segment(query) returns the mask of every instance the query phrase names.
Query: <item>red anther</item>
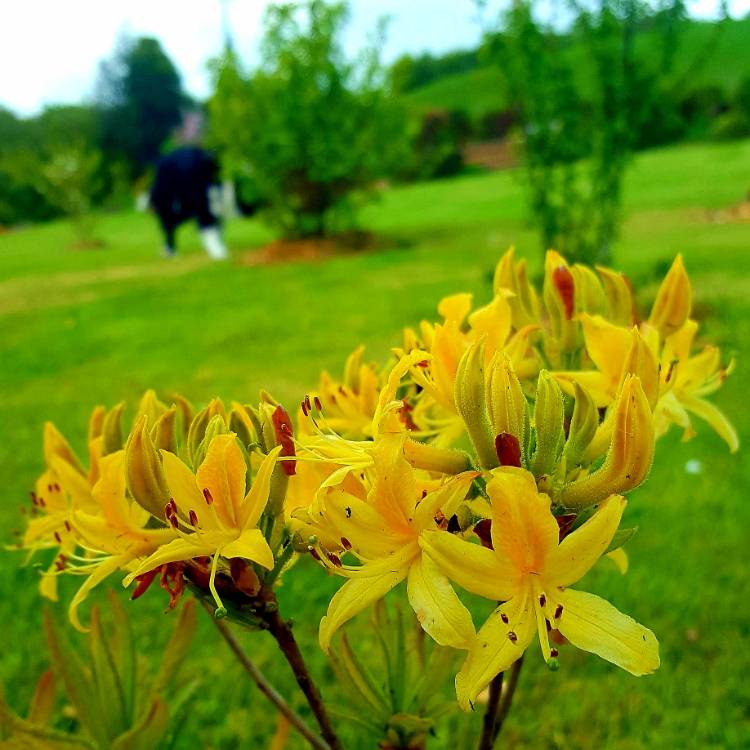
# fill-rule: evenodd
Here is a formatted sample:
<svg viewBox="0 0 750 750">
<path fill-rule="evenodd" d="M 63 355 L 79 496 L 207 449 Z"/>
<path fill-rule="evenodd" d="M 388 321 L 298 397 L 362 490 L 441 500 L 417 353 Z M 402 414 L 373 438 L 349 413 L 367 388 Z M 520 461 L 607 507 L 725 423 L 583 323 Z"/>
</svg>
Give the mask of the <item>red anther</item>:
<svg viewBox="0 0 750 750">
<path fill-rule="evenodd" d="M 507 635 L 509 640 L 513 643 L 517 643 L 517 636 L 515 632 L 513 631 L 509 631 Z"/>
<path fill-rule="evenodd" d="M 189 519 L 192 526 L 197 527 L 198 525 L 198 519 L 197 514 L 193 509 L 189 509 Z"/>
<path fill-rule="evenodd" d="M 342 565 L 341 561 L 338 556 L 333 553 L 328 553 L 327 556 L 330 562 L 336 567 L 342 567 Z"/>
<path fill-rule="evenodd" d="M 506 466 L 521 467 L 521 453 L 519 441 L 514 435 L 506 432 L 502 432 L 495 437 L 495 450 L 501 465 Z"/>
<path fill-rule="evenodd" d="M 178 528 L 179 524 L 178 520 L 176 515 L 172 514 L 172 515 L 168 516 L 168 520 L 171 526 L 176 529 Z"/>
<path fill-rule="evenodd" d="M 322 412 L 322 405 L 320 400 L 318 396 L 314 396 L 314 404 L 316 409 L 320 412 Z"/>
<path fill-rule="evenodd" d="M 554 269 L 552 276 L 554 285 L 557 290 L 564 307 L 565 316 L 568 320 L 572 319 L 574 312 L 574 302 L 575 288 L 573 275 L 567 267 L 561 265 Z"/>
<path fill-rule="evenodd" d="M 490 549 L 494 549 L 491 534 L 491 519 L 483 519 L 476 524 L 473 530 L 480 540 L 482 546 Z"/>
<path fill-rule="evenodd" d="M 60 492 L 61 488 L 59 484 L 55 482 L 53 485 L 53 487 L 54 491 L 59 492 Z"/>
<path fill-rule="evenodd" d="M 576 514 L 564 514 L 556 517 L 559 528 L 559 543 L 569 534 L 576 519 Z"/>
<path fill-rule="evenodd" d="M 665 383 L 669 383 L 671 379 L 678 364 L 678 360 L 673 360 L 669 362 L 669 367 L 665 379 Z"/>
<path fill-rule="evenodd" d="M 541 607 L 545 607 L 546 603 L 546 597 L 544 593 L 542 593 L 539 597 L 539 603 Z"/>
<path fill-rule="evenodd" d="M 322 561 L 320 556 L 318 552 L 315 548 L 312 548 L 309 550 L 311 555 L 316 561 L 320 562 Z"/>
<path fill-rule="evenodd" d="M 309 416 L 309 412 L 308 412 L 305 400 L 302 400 L 301 404 L 301 408 L 305 417 Z"/>
<path fill-rule="evenodd" d="M 338 389 L 339 393 L 344 396 L 346 395 L 346 392 L 343 386 L 339 384 Z"/>
<path fill-rule="evenodd" d="M 344 549 L 348 551 L 352 548 L 352 545 L 350 541 L 346 538 L 345 537 L 341 537 L 341 544 Z"/>
<path fill-rule="evenodd" d="M 560 618 L 563 612 L 563 606 L 562 604 L 558 604 L 555 610 L 554 617 L 555 620 L 561 619 Z"/>
<path fill-rule="evenodd" d="M 501 613 L 501 619 L 504 624 L 508 624 L 509 621 L 507 616 L 505 613 Z"/>
<path fill-rule="evenodd" d="M 418 362 L 415 365 L 421 368 L 425 368 L 429 367 L 429 361 L 427 360 L 422 360 Z"/>
<path fill-rule="evenodd" d="M 550 651 L 550 656 L 553 658 L 557 658 L 559 654 L 559 653 L 558 649 L 554 648 L 551 648 Z"/>
<path fill-rule="evenodd" d="M 305 395 L 304 403 L 308 413 L 313 410 L 312 409 L 312 408 L 310 399 L 309 394 Z"/>
<path fill-rule="evenodd" d="M 184 590 L 183 563 L 168 563 L 161 566 L 161 572 L 160 585 L 170 595 L 169 609 L 174 609 Z"/>
<path fill-rule="evenodd" d="M 60 544 L 62 541 L 61 537 L 58 531 L 55 531 L 54 533 L 54 537 L 58 544 Z"/>
<path fill-rule="evenodd" d="M 211 493 L 209 489 L 207 488 L 203 488 L 202 492 L 207 505 L 211 505 L 213 502 L 213 498 Z"/>
<path fill-rule="evenodd" d="M 43 508 L 46 507 L 46 503 L 43 497 L 39 496 L 41 497 L 38 497 L 38 505 Z"/>
<path fill-rule="evenodd" d="M 50 482 L 47 487 L 49 493 L 53 492 L 53 486 Z"/>
<path fill-rule="evenodd" d="M 33 490 L 31 490 L 30 493 L 30 497 L 32 504 L 36 504 L 37 500 L 36 492 Z"/>
<path fill-rule="evenodd" d="M 66 567 L 64 562 L 60 561 L 56 561 L 55 564 L 55 568 L 59 571 L 63 571 Z"/>
<path fill-rule="evenodd" d="M 272 421 L 276 434 L 276 438 L 278 442 L 282 447 L 281 456 L 284 457 L 296 456 L 296 452 L 293 439 L 293 434 L 290 425 L 291 421 L 287 412 L 281 405 L 278 405 L 272 415 Z M 281 462 L 284 472 L 289 476 L 296 475 L 296 462 L 286 460 Z"/>
<path fill-rule="evenodd" d="M 170 519 L 173 514 L 172 506 L 171 504 L 171 500 L 165 504 L 164 509 L 164 514 L 167 521 L 170 521 Z"/>
<path fill-rule="evenodd" d="M 70 522 L 66 519 L 64 523 L 64 524 L 66 531 L 71 532 L 72 528 Z"/>
<path fill-rule="evenodd" d="M 146 592 L 161 569 L 156 568 L 136 577 L 137 584 L 131 596 L 131 600 L 136 600 Z"/>
<path fill-rule="evenodd" d="M 60 553 L 58 557 L 61 562 L 66 562 L 67 558 L 63 553 Z"/>
</svg>

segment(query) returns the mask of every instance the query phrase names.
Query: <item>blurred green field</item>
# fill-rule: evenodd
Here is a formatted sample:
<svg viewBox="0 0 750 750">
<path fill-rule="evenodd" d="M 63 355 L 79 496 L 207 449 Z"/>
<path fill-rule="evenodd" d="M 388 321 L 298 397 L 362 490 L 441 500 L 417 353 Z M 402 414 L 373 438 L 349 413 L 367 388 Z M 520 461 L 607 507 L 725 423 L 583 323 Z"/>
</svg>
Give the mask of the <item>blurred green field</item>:
<svg viewBox="0 0 750 750">
<path fill-rule="evenodd" d="M 243 252 L 266 243 L 271 236 L 254 220 L 236 220 L 226 230 L 234 261 L 214 266 L 202 256 L 194 230 L 182 229 L 180 257 L 171 263 L 158 257 L 160 241 L 154 220 L 146 214 L 104 216 L 99 227 L 108 249 L 87 252 L 66 249 L 74 235 L 63 222 L 0 235 L 0 457 L 4 487 L 0 516 L 0 537 L 9 544 L 22 521 L 17 512 L 41 467 L 41 424 L 51 418 L 82 452 L 89 408 L 126 399 L 133 404 L 146 387 L 185 393 L 197 404 L 215 395 L 252 401 L 261 385 L 293 405 L 316 381 L 321 367 L 338 373 L 348 352 L 364 341 L 372 358 L 383 359 L 404 326 L 434 315 L 439 296 L 465 289 L 486 300 L 494 261 L 513 242 L 538 272 L 542 255 L 527 221 L 518 177 L 510 171 L 392 189 L 364 213 L 364 224 L 383 238 L 378 251 L 341 254 L 326 261 L 258 266 L 242 265 Z M 747 603 L 750 465 L 742 453 L 731 457 L 722 442 L 701 424 L 698 437 L 686 445 L 673 433 L 659 443 L 654 471 L 645 486 L 631 497 L 627 520 L 641 529 L 628 546 L 632 568 L 625 578 L 603 565 L 591 573 L 582 588 L 601 593 L 655 631 L 661 643 L 662 668 L 652 677 L 636 679 L 591 656 L 565 648 L 559 673 L 550 674 L 532 647 L 501 747 L 652 749 L 750 747 L 750 608 Z M 682 252 L 695 287 L 695 313 L 707 336 L 737 358 L 737 369 L 717 398 L 744 437 L 750 425 L 746 388 L 750 347 L 750 223 L 729 210 L 750 190 L 750 141 L 655 151 L 638 156 L 626 181 L 624 230 L 616 246 L 617 265 L 631 276 L 647 305 L 674 253 Z M 206 617 L 184 671 L 185 678 L 198 676 L 203 683 L 187 714 L 179 747 L 267 747 L 274 723 L 266 703 L 216 639 Z M 0 617 L 3 646 L 0 674 L 12 706 L 22 710 L 45 663 L 37 569 L 9 550 L 0 556 Z M 324 679 L 324 690 L 338 702 L 314 635 L 328 597 L 338 583 L 304 561 L 281 592 L 282 605 Z M 156 591 L 129 606 L 143 659 L 165 649 L 170 620 L 161 613 L 166 601 Z M 275 655 L 265 634 L 242 636 L 250 653 L 305 713 L 284 664 Z M 454 734 L 466 721 L 452 714 L 440 726 L 430 748 L 463 747 Z M 78 580 L 64 580 L 62 601 L 68 601 Z M 686 462 L 700 460 L 700 474 L 687 474 Z M 363 615 L 353 629 L 363 634 L 370 625 Z"/>
<path fill-rule="evenodd" d="M 693 21 L 687 21 L 678 37 L 678 45 L 675 51 L 673 77 L 680 81 L 679 90 L 691 91 L 706 86 L 717 86 L 732 95 L 743 77 L 750 74 L 750 18 L 725 21 L 721 24 Z M 433 109 L 456 109 L 465 111 L 475 120 L 488 113 L 500 111 L 508 107 L 503 71 L 496 65 L 478 67 L 468 72 L 444 76 L 404 94 L 404 102 L 417 113 Z M 636 48 L 638 57 L 648 70 L 659 70 L 662 42 L 658 33 L 651 28 L 638 35 Z M 578 72 L 584 91 L 590 87 L 591 65 L 590 56 L 581 44 L 569 46 L 568 52 L 573 70 Z M 465 96 L 468 90 L 472 96 Z"/>
</svg>

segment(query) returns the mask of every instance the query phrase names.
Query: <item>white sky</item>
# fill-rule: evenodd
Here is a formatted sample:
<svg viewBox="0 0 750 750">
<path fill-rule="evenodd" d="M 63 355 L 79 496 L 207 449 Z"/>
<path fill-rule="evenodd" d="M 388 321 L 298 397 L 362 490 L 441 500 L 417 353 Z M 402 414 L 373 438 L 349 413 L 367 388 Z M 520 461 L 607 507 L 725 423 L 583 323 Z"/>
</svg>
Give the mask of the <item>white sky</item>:
<svg viewBox="0 0 750 750">
<path fill-rule="evenodd" d="M 205 62 L 223 48 L 221 0 L 0 0 L 0 104 L 24 115 L 32 114 L 47 104 L 76 102 L 92 95 L 99 61 L 111 55 L 119 33 L 156 36 L 180 71 L 186 90 L 196 97 L 206 97 L 210 83 Z M 474 0 L 351 0 L 351 20 L 345 35 L 347 49 L 355 53 L 369 37 L 378 19 L 384 15 L 391 17 L 384 55 L 388 62 L 402 53 L 439 52 L 475 45 L 482 34 Z M 231 28 L 238 52 L 250 65 L 258 62 L 263 12 L 268 0 L 226 0 Z M 694 0 L 688 4 L 694 16 L 714 17 L 719 0 Z M 730 0 L 731 15 L 738 18 L 750 12 L 750 0 Z M 509 0 L 488 0 L 485 19 L 493 19 Z"/>
</svg>

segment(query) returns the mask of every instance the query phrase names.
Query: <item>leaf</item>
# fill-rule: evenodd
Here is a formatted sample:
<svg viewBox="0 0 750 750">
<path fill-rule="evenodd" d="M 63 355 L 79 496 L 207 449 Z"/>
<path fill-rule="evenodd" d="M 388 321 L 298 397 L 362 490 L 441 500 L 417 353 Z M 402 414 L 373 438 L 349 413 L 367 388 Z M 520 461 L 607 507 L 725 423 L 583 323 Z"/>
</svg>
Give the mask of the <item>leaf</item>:
<svg viewBox="0 0 750 750">
<path fill-rule="evenodd" d="M 161 746 L 161 742 L 168 728 L 169 712 L 167 705 L 160 697 L 155 696 L 152 700 L 149 710 L 134 727 L 115 739 L 111 746 L 111 750 L 152 750 Z"/>
<path fill-rule="evenodd" d="M 341 638 L 340 647 L 341 661 L 357 691 L 373 708 L 381 712 L 390 713 L 390 709 L 387 700 L 373 678 L 367 667 L 360 662 L 353 651 L 345 633 Z"/>
<path fill-rule="evenodd" d="M 195 599 L 188 599 L 184 604 L 181 610 L 165 652 L 165 656 L 158 675 L 152 688 L 152 693 L 158 695 L 166 692 L 168 686 L 176 674 L 190 646 L 197 625 L 196 604 Z"/>
<path fill-rule="evenodd" d="M 98 745 L 106 747 L 110 740 L 100 707 L 93 680 L 76 652 L 70 645 L 66 638 L 57 631 L 49 611 L 44 611 L 44 626 L 53 667 L 63 683 L 67 697 L 75 709 L 79 720 Z"/>
<path fill-rule="evenodd" d="M 110 737 L 115 737 L 122 733 L 130 724 L 126 711 L 125 698 L 117 669 L 108 643 L 102 630 L 99 609 L 96 607 L 92 609 L 89 643 L 92 671 L 98 694 L 103 720 L 107 728 L 107 732 Z"/>
<path fill-rule="evenodd" d="M 55 705 L 55 677 L 52 669 L 48 669 L 40 677 L 37 683 L 30 705 L 28 716 L 29 721 L 36 724 L 43 725 L 49 724 Z"/>
<path fill-rule="evenodd" d="M 121 602 L 114 591 L 109 591 L 109 598 L 110 606 L 113 617 L 114 634 L 111 642 L 112 652 L 119 678 L 123 697 L 126 720 L 126 726 L 130 726 L 134 720 L 136 687 L 136 657 L 131 626 Z"/>
<path fill-rule="evenodd" d="M 629 528 L 618 529 L 615 533 L 607 549 L 603 554 L 606 554 L 620 548 L 634 536 L 638 529 L 638 526 Z"/>
</svg>

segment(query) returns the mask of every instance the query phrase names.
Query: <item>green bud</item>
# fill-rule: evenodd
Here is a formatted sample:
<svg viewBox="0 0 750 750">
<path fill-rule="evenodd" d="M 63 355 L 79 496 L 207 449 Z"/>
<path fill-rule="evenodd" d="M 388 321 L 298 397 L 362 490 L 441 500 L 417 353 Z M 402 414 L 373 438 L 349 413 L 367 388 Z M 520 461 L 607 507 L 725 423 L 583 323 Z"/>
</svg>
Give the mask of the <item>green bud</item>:
<svg viewBox="0 0 750 750">
<path fill-rule="evenodd" d="M 564 404 L 562 392 L 556 380 L 545 370 L 541 370 L 538 378 L 535 410 L 534 414 L 536 438 L 536 447 L 531 462 L 531 471 L 538 478 L 544 475 L 550 475 L 554 472 L 563 450 L 565 437 L 564 432 Z"/>
<path fill-rule="evenodd" d="M 125 403 L 121 402 L 110 410 L 105 414 L 102 424 L 102 428 L 103 446 L 102 455 L 108 455 L 122 449 L 123 445 L 123 441 L 121 425 L 122 415 L 125 407 Z"/>
<path fill-rule="evenodd" d="M 205 457 L 211 442 L 216 436 L 227 434 L 228 430 L 224 416 L 217 413 L 212 416 L 207 425 L 202 439 L 192 458 L 195 468 L 202 463 Z"/>
<path fill-rule="evenodd" d="M 491 469 L 499 466 L 494 444 L 494 435 L 487 406 L 484 362 L 485 354 L 484 340 L 482 340 L 471 345 L 463 355 L 457 367 L 454 397 L 457 410 L 464 422 L 482 468 Z"/>
<path fill-rule="evenodd" d="M 135 501 L 155 517 L 161 519 L 164 515 L 164 506 L 168 502 L 170 494 L 163 472 L 161 458 L 147 430 L 148 418 L 144 413 L 138 420 L 129 438 L 125 449 L 126 463 L 126 478 L 128 488 Z"/>
<path fill-rule="evenodd" d="M 177 406 L 172 406 L 157 419 L 151 430 L 151 438 L 156 448 L 166 450 L 173 453 L 177 453 L 176 430 Z"/>
<path fill-rule="evenodd" d="M 242 446 L 246 448 L 256 442 L 254 431 L 251 427 L 252 423 L 245 413 L 245 408 L 239 405 L 234 405 L 230 412 L 229 427 L 230 431 L 234 432 Z"/>
<path fill-rule="evenodd" d="M 551 672 L 557 672 L 560 667 L 559 659 L 555 657 L 551 657 L 546 663 L 548 668 Z"/>
<path fill-rule="evenodd" d="M 518 441 L 519 445 L 523 446 L 526 428 L 528 421 L 528 406 L 519 380 L 508 356 L 503 354 L 493 358 L 488 387 L 488 401 L 493 433 L 496 436 L 502 433 L 507 433 L 514 436 Z"/>
<path fill-rule="evenodd" d="M 575 382 L 575 404 L 570 424 L 568 437 L 565 447 L 565 455 L 568 469 L 581 464 L 586 449 L 593 439 L 599 424 L 599 413 L 591 396 L 579 384 Z"/>
</svg>

